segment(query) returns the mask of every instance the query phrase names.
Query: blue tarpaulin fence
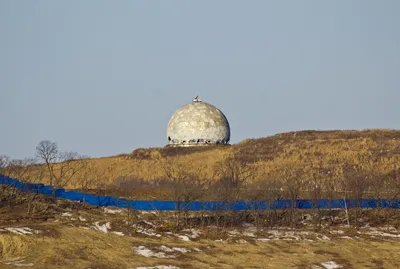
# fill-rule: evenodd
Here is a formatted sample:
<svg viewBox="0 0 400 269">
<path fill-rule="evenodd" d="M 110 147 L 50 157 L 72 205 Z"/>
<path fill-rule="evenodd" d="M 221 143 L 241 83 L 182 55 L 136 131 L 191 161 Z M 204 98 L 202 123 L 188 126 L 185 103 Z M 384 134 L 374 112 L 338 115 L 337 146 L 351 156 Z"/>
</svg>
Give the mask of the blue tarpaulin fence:
<svg viewBox="0 0 400 269">
<path fill-rule="evenodd" d="M 0 184 L 7 185 L 22 191 L 38 193 L 74 201 L 84 202 L 94 206 L 112 206 L 122 208 L 129 208 L 139 210 L 160 210 L 169 211 L 179 209 L 183 209 L 191 211 L 208 210 L 208 211 L 223 210 L 233 210 L 237 211 L 244 210 L 256 210 L 279 209 L 285 209 L 292 208 L 292 200 L 281 200 L 245 201 L 227 202 L 207 201 L 198 201 L 184 202 L 153 200 L 128 200 L 124 198 L 118 198 L 110 196 L 98 196 L 85 193 L 70 191 L 66 191 L 63 189 L 55 189 L 51 186 L 46 186 L 43 184 L 38 184 L 24 183 L 16 179 L 0 175 Z M 335 199 L 303 200 L 299 199 L 295 201 L 295 207 L 301 209 L 310 209 L 314 208 L 333 209 L 353 208 L 357 207 L 364 208 L 400 208 L 400 199 L 363 199 L 359 200 L 353 199 Z"/>
</svg>

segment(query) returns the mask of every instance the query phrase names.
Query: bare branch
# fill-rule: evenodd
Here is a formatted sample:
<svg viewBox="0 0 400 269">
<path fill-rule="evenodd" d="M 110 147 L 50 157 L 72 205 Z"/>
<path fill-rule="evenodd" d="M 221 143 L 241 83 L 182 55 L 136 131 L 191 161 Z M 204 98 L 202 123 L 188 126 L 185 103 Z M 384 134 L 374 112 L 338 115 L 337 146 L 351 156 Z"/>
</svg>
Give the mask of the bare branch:
<svg viewBox="0 0 400 269">
<path fill-rule="evenodd" d="M 29 173 L 32 168 L 32 166 L 36 164 L 36 160 L 31 158 L 25 158 L 27 159 L 19 160 L 11 160 L 9 163 L 7 168 L 9 176 L 17 179 L 21 181 L 29 180 Z"/>
<path fill-rule="evenodd" d="M 57 165 L 51 166 L 51 172 L 54 179 L 54 186 L 57 188 L 64 188 L 70 181 L 74 176 L 77 173 L 83 168 L 82 162 L 78 161 L 82 158 L 78 153 L 69 151 L 63 152 L 58 153 L 57 158 Z"/>
<path fill-rule="evenodd" d="M 10 162 L 10 158 L 7 156 L 0 156 L 0 174 L 5 174 L 5 170 L 8 166 Z"/>
<path fill-rule="evenodd" d="M 50 185 L 53 185 L 53 163 L 57 160 L 58 154 L 58 147 L 56 143 L 48 140 L 44 140 L 40 142 L 39 143 L 36 148 L 36 154 L 37 158 L 45 163 L 49 172 L 50 176 Z"/>
</svg>

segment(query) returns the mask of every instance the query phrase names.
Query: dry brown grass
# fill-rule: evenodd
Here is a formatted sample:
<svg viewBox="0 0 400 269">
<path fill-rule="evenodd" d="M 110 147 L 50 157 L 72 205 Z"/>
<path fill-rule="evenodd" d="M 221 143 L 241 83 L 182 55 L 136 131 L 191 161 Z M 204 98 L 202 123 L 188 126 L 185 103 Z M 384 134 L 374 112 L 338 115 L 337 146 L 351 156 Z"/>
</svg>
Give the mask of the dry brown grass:
<svg viewBox="0 0 400 269">
<path fill-rule="evenodd" d="M 37 235 L 33 236 L 7 235 L 0 234 L 0 268 L 14 268 L 3 263 L 8 260 L 17 257 L 24 257 L 25 261 L 34 264 L 33 268 L 134 268 L 138 266 L 147 266 L 165 264 L 178 266 L 182 268 L 311 268 L 311 265 L 332 260 L 344 266 L 343 268 L 400 268 L 400 259 L 398 255 L 400 247 L 397 241 L 362 239 L 355 240 L 343 239 L 328 241 L 307 241 L 289 242 L 281 240 L 268 242 L 230 243 L 219 243 L 212 240 L 204 239 L 198 241 L 184 242 L 180 240 L 167 237 L 157 238 L 121 236 L 54 224 L 47 223 L 37 227 L 43 230 L 57 230 L 58 236 Z M 178 259 L 169 259 L 149 258 L 134 254 L 133 246 L 159 247 L 163 245 L 202 249 L 202 252 L 183 253 Z"/>
<path fill-rule="evenodd" d="M 173 221 L 173 212 L 138 213 L 143 225 L 151 221 L 155 226 L 153 232 L 162 233 L 161 237 L 149 236 L 136 232 L 133 224 L 128 222 L 128 210 L 123 210 L 119 213 L 106 213 L 104 209 L 59 199 L 52 200 L 46 219 L 37 219 L 21 218 L 26 212 L 28 194 L 21 193 L 15 207 L 11 208 L 3 204 L 0 219 L 0 268 L 15 268 L 15 265 L 7 264 L 10 260 L 23 259 L 26 264 L 33 264 L 32 268 L 120 268 L 135 268 L 140 266 L 175 265 L 183 269 L 196 268 L 310 268 L 323 262 L 334 261 L 346 268 L 400 268 L 400 258 L 398 254 L 400 250 L 399 238 L 361 235 L 354 228 L 336 227 L 344 233 L 330 233 L 330 228 L 318 231 L 318 236 L 325 234 L 331 239 L 321 240 L 315 237 L 316 233 L 310 235 L 308 240 L 304 239 L 288 241 L 275 237 L 269 241 L 257 241 L 255 237 L 242 234 L 229 241 L 228 230 L 245 231 L 248 226 L 229 228 L 221 232 L 212 227 L 205 227 L 200 237 L 187 241 L 183 241 L 169 232 L 174 230 L 165 228 L 169 221 Z M 154 250 L 162 246 L 187 248 L 191 252 L 179 253 L 179 257 L 167 259 L 141 256 L 136 253 L 134 247 L 142 246 Z M 3 230 L 11 227 L 27 227 L 40 232 L 27 235 L 17 235 Z M 93 230 L 92 226 L 96 223 L 104 224 L 110 222 L 112 231 L 124 232 L 124 236 Z M 290 232 L 313 232 L 312 227 L 304 227 L 298 230 L 281 229 Z M 270 228 L 265 228 L 256 235 L 260 238 L 266 238 Z M 343 239 L 343 235 L 349 236 L 354 239 Z M 238 238 L 248 241 L 239 243 Z M 224 239 L 220 243 L 215 239 Z M 194 251 L 195 247 L 202 251 Z M 42 201 L 46 204 L 50 201 Z M 70 215 L 62 214 L 66 212 Z"/>
<path fill-rule="evenodd" d="M 305 178 L 311 177 L 315 168 L 331 168 L 334 172 L 336 177 L 343 177 L 342 168 L 348 166 L 356 166 L 374 170 L 378 173 L 384 175 L 393 171 L 394 167 L 400 163 L 400 131 L 392 130 L 365 130 L 363 131 L 304 131 L 278 134 L 271 137 L 245 140 L 238 144 L 230 146 L 203 147 L 197 148 L 156 148 L 135 150 L 132 154 L 101 158 L 81 160 L 90 163 L 91 172 L 97 178 L 90 187 L 95 187 L 100 184 L 111 184 L 118 178 L 128 176 L 149 180 L 159 179 L 164 176 L 166 163 L 171 162 L 185 166 L 188 172 L 196 172 L 201 168 L 198 176 L 203 179 L 214 179 L 215 164 L 233 155 L 238 161 L 250 163 L 255 172 L 252 181 L 259 181 L 277 174 L 280 168 L 286 165 L 294 165 L 302 167 Z M 48 174 L 32 171 L 27 177 L 32 181 L 37 181 L 48 183 Z M 82 173 L 77 173 L 68 185 L 67 188 L 79 188 L 79 182 L 82 177 Z"/>
</svg>

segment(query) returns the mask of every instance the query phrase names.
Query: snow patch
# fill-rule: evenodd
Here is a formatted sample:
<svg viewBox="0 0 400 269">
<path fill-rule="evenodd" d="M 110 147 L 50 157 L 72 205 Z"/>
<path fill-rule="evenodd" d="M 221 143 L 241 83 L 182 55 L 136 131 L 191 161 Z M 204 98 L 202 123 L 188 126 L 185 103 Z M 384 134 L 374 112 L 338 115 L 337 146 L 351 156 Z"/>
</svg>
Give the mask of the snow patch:
<svg viewBox="0 0 400 269">
<path fill-rule="evenodd" d="M 184 241 L 191 241 L 188 236 L 184 235 L 176 235 L 177 237 Z"/>
<path fill-rule="evenodd" d="M 162 247 L 159 247 L 160 250 L 166 252 L 174 252 L 174 250 L 164 245 L 160 246 Z"/>
<path fill-rule="evenodd" d="M 34 233 L 39 233 L 39 231 L 35 231 L 30 228 L 26 227 L 22 227 L 18 228 L 5 228 L 6 231 L 14 233 L 20 235 L 30 235 Z"/>
<path fill-rule="evenodd" d="M 327 261 L 329 262 L 324 262 L 320 263 L 324 268 L 329 269 L 333 269 L 342 268 L 342 266 L 333 261 Z"/>
<path fill-rule="evenodd" d="M 340 238 L 344 239 L 348 239 L 353 240 L 353 238 L 349 236 L 341 236 Z"/>
<path fill-rule="evenodd" d="M 274 230 L 268 230 L 267 233 L 267 238 L 257 238 L 258 241 L 280 240 L 292 241 L 294 240 L 298 241 L 300 240 L 311 241 L 315 238 L 319 240 L 331 240 L 330 238 L 322 234 L 306 231 L 294 231 Z"/>
<path fill-rule="evenodd" d="M 87 221 L 86 220 L 86 218 L 79 216 L 79 220 L 83 222 Z"/>
<path fill-rule="evenodd" d="M 124 236 L 124 233 L 116 231 L 113 231 L 112 233 L 120 236 Z"/>
<path fill-rule="evenodd" d="M 31 267 L 35 264 L 31 263 L 25 263 L 24 264 L 25 260 L 21 258 L 13 258 L 15 259 L 11 259 L 4 262 L 4 264 L 9 265 L 13 265 L 19 267 Z"/>
<path fill-rule="evenodd" d="M 187 234 L 188 237 L 194 239 L 198 238 L 200 236 L 201 232 L 199 230 L 195 229 L 187 229 L 183 230 L 184 232 L 189 233 L 191 234 Z"/>
<path fill-rule="evenodd" d="M 393 238 L 400 238 L 400 234 L 394 234 L 385 232 L 377 231 L 374 230 L 372 231 L 364 233 L 367 235 L 374 236 L 390 237 Z"/>
<path fill-rule="evenodd" d="M 135 253 L 142 256 L 148 257 L 165 258 L 174 258 L 177 256 L 173 255 L 166 255 L 166 253 L 164 252 L 153 252 L 153 251 L 149 249 L 144 246 L 140 246 L 133 248 L 135 249 Z"/>
<path fill-rule="evenodd" d="M 247 231 L 243 233 L 244 236 L 251 237 L 255 237 L 254 233 L 253 232 L 249 232 Z"/>
<path fill-rule="evenodd" d="M 184 248 L 174 247 L 173 246 L 172 250 L 177 251 L 183 253 L 185 253 L 190 252 L 190 251 Z"/>
<path fill-rule="evenodd" d="M 153 211 L 149 210 L 150 211 L 138 211 L 142 214 L 145 215 L 150 214 L 157 215 L 157 211 Z"/>
<path fill-rule="evenodd" d="M 228 231 L 228 233 L 230 236 L 241 235 L 239 234 L 241 233 L 236 230 L 231 230 L 233 231 Z"/>
<path fill-rule="evenodd" d="M 91 226 L 92 229 L 104 232 L 104 233 L 108 233 L 108 230 L 111 228 L 110 223 L 111 222 L 108 222 L 102 225 L 99 225 L 99 222 L 95 222 L 94 225 L 96 226 Z"/>
<path fill-rule="evenodd" d="M 324 235 L 318 235 L 317 238 L 319 240 L 332 240 L 330 238 Z"/>
<path fill-rule="evenodd" d="M 161 237 L 161 234 L 157 234 L 153 232 L 149 231 L 141 230 L 136 231 L 139 233 L 141 233 L 145 235 L 159 237 Z"/>
<path fill-rule="evenodd" d="M 142 267 L 136 267 L 136 269 L 180 269 L 180 267 L 178 267 L 171 265 L 156 265 L 158 266 Z"/>
<path fill-rule="evenodd" d="M 344 231 L 342 230 L 331 230 L 330 233 L 333 234 L 344 234 Z"/>
<path fill-rule="evenodd" d="M 120 209 L 114 209 L 106 208 L 105 206 L 104 211 L 104 213 L 113 214 L 121 213 L 123 211 Z"/>
<path fill-rule="evenodd" d="M 72 213 L 68 212 L 64 212 L 66 213 L 62 213 L 61 216 L 66 217 L 72 217 Z"/>
<path fill-rule="evenodd" d="M 141 220 L 141 222 L 142 222 L 154 228 L 155 228 L 155 225 L 154 224 L 150 222 L 145 220 Z"/>
</svg>

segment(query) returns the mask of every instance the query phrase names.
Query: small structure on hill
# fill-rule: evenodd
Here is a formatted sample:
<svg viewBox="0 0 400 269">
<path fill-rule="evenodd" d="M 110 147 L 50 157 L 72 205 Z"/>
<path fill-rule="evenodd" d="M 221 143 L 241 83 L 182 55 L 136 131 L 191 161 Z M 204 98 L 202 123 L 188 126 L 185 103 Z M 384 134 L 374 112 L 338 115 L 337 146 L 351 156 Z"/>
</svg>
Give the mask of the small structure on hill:
<svg viewBox="0 0 400 269">
<path fill-rule="evenodd" d="M 191 104 L 184 105 L 175 112 L 169 121 L 167 131 L 168 146 L 195 146 L 213 144 L 228 144 L 230 139 L 230 128 L 228 120 L 223 113 L 219 109 L 212 105 L 204 102 L 198 96 L 193 99 Z"/>
</svg>

